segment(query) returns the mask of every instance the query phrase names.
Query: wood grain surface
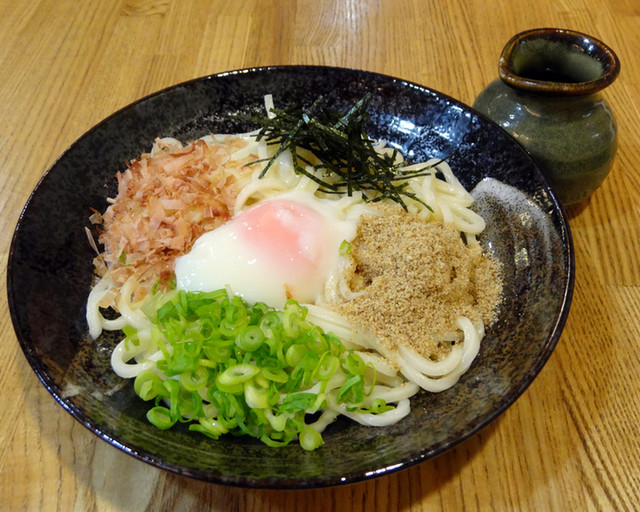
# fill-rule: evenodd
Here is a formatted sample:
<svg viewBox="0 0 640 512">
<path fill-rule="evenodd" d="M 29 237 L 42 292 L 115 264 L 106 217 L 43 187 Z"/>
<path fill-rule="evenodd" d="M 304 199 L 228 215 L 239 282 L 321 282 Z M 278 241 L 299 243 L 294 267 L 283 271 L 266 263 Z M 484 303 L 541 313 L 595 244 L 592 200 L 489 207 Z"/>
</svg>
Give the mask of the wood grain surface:
<svg viewBox="0 0 640 512">
<path fill-rule="evenodd" d="M 575 244 L 577 276 L 571 314 L 556 350 L 534 383 L 503 416 L 475 436 L 438 458 L 372 481 L 329 489 L 300 491 L 246 490 L 204 483 L 171 475 L 134 459 L 96 438 L 57 404 L 34 375 L 18 345 L 9 316 L 6 293 L 0 294 L 0 509 L 14 511 L 164 511 L 168 510 L 263 511 L 416 511 L 449 510 L 580 511 L 637 510 L 640 502 L 640 193 L 640 116 L 640 3 L 636 0 L 447 0 L 109 0 L 93 1 L 63 0 L 0 1 L 0 268 L 4 288 L 9 245 L 20 211 L 39 179 L 65 148 L 105 116 L 147 94 L 176 83 L 207 74 L 258 65 L 317 64 L 353 67 L 393 75 L 428 86 L 471 104 L 481 89 L 497 75 L 497 60 L 502 47 L 512 35 L 524 29 L 548 26 L 576 29 L 601 38 L 615 50 L 623 64 L 620 78 L 604 92 L 618 120 L 619 148 L 612 173 L 588 203 L 568 211 Z"/>
</svg>

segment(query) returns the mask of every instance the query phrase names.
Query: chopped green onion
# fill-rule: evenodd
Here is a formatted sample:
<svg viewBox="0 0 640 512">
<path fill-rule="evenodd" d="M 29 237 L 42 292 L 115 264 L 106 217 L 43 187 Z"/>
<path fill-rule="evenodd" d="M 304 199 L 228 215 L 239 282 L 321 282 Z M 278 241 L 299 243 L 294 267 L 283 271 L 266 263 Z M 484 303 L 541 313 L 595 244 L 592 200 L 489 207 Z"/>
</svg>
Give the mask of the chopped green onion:
<svg viewBox="0 0 640 512">
<path fill-rule="evenodd" d="M 291 367 L 295 367 L 299 365 L 302 361 L 304 357 L 307 353 L 307 348 L 303 345 L 294 344 L 289 347 L 286 352 L 285 359 L 287 365 Z"/>
<path fill-rule="evenodd" d="M 259 409 L 265 409 L 269 407 L 269 389 L 259 388 L 250 383 L 245 383 L 244 388 L 244 394 L 245 400 L 247 404 L 250 408 Z"/>
<path fill-rule="evenodd" d="M 366 365 L 361 357 L 357 353 L 350 352 L 343 360 L 343 368 L 346 373 L 356 375 L 362 375 L 366 370 Z"/>
<path fill-rule="evenodd" d="M 134 390 L 143 400 L 148 401 L 154 399 L 159 394 L 164 392 L 164 388 L 162 380 L 153 370 L 144 370 L 137 375 L 134 381 Z"/>
<path fill-rule="evenodd" d="M 151 409 L 147 412 L 147 417 L 148 421 L 158 428 L 162 430 L 166 430 L 170 428 L 175 424 L 176 420 L 172 418 L 170 411 L 165 407 L 160 406 L 156 406 Z"/>
<path fill-rule="evenodd" d="M 346 257 L 351 253 L 352 249 L 352 245 L 349 241 L 345 240 L 343 240 L 340 245 L 339 248 L 339 255 L 342 257 Z"/>
<path fill-rule="evenodd" d="M 239 365 L 236 365 L 229 368 L 219 375 L 218 380 L 218 384 L 231 385 L 238 383 L 243 383 L 255 376 L 260 371 L 257 367 L 247 364 L 243 364 Z"/>
<path fill-rule="evenodd" d="M 275 368 L 263 367 L 261 370 L 261 374 L 267 379 L 274 382 L 279 383 L 285 383 L 289 378 L 288 374 L 284 370 L 279 368 Z"/>
<path fill-rule="evenodd" d="M 204 434 L 214 439 L 218 439 L 221 435 L 229 432 L 230 431 L 220 423 L 210 418 L 199 418 L 199 424 L 193 424 L 189 426 L 189 430 L 199 432 Z"/>
<path fill-rule="evenodd" d="M 320 433 L 311 427 L 306 426 L 301 429 L 299 441 L 302 448 L 307 451 L 311 451 L 321 446 L 324 442 Z"/>
<path fill-rule="evenodd" d="M 290 412 L 309 409 L 315 402 L 317 395 L 313 393 L 300 392 L 300 393 L 291 394 L 285 397 L 282 404 L 281 410 L 286 412 Z"/>
<path fill-rule="evenodd" d="M 192 370 L 183 372 L 180 377 L 180 382 L 184 388 L 190 391 L 196 391 L 204 387 L 208 380 L 209 376 L 209 372 L 205 367 L 200 366 L 194 371 Z"/>
<path fill-rule="evenodd" d="M 364 397 L 363 384 L 363 379 L 362 375 L 353 375 L 340 388 L 337 398 L 339 403 L 350 402 L 358 403 L 362 401 Z"/>
<path fill-rule="evenodd" d="M 263 344 L 265 337 L 261 329 L 257 326 L 254 325 L 245 327 L 236 337 L 235 344 L 242 350 L 248 352 L 252 352 L 258 349 Z"/>
<path fill-rule="evenodd" d="M 338 357 L 337 357 L 326 352 L 318 363 L 314 371 L 314 375 L 320 380 L 327 380 L 333 376 L 338 369 L 340 364 Z"/>
<path fill-rule="evenodd" d="M 154 369 L 141 372 L 134 382 L 134 390 L 144 400 L 156 402 L 146 415 L 151 423 L 162 429 L 170 428 L 177 422 L 189 423 L 189 429 L 215 439 L 226 433 L 252 436 L 270 446 L 284 446 L 297 439 L 306 451 L 322 446 L 322 436 L 305 423 L 305 417 L 326 407 L 328 393 L 336 393 L 338 401 L 354 411 L 380 413 L 393 407 L 374 399 L 370 407 L 364 405 L 366 373 L 370 377 L 369 366 L 357 354 L 346 350 L 338 338 L 306 321 L 307 309 L 294 301 L 288 301 L 281 312 L 260 303 L 250 306 L 239 297 L 228 297 L 226 290 L 204 293 L 172 290 L 169 294 L 154 296 L 150 299 L 157 309 L 147 316 L 154 324 L 145 340 L 156 345 L 163 355 Z M 139 336 L 135 330 L 127 328 L 127 335 L 131 342 Z M 339 389 L 327 389 L 330 381 Z"/>
</svg>

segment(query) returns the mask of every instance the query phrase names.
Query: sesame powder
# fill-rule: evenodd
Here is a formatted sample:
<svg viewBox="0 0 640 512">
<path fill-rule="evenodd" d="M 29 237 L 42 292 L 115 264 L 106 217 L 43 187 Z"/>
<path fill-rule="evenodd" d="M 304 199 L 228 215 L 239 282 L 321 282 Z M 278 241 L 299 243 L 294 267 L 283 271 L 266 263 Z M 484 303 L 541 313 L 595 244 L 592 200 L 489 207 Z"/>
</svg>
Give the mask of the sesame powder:
<svg viewBox="0 0 640 512">
<path fill-rule="evenodd" d="M 361 292 L 351 299 L 327 306 L 344 316 L 355 326 L 370 333 L 389 350 L 394 351 L 400 344 L 408 346 L 427 358 L 438 360 L 450 352 L 452 340 L 461 340 L 461 334 L 455 324 L 457 317 L 465 316 L 475 323 L 489 324 L 495 320 L 497 307 L 502 289 L 497 263 L 490 255 L 484 255 L 479 244 L 466 245 L 457 229 L 453 225 L 430 221 L 399 208 L 385 206 L 380 208 L 382 216 L 367 214 L 362 216 L 350 255 L 352 262 L 344 277 L 352 292 Z"/>
</svg>

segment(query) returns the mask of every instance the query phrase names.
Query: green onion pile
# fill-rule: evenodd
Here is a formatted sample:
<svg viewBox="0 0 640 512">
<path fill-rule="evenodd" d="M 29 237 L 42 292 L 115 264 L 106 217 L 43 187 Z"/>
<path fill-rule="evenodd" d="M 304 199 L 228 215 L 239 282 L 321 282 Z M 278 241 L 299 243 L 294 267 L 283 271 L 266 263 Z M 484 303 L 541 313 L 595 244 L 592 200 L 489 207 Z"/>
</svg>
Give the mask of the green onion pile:
<svg viewBox="0 0 640 512">
<path fill-rule="evenodd" d="M 153 300 L 146 312 L 154 325 L 150 335 L 163 356 L 152 369 L 143 370 L 135 379 L 135 391 L 144 401 L 153 401 L 154 405 L 147 413 L 148 420 L 159 429 L 168 429 L 180 422 L 189 423 L 189 429 L 217 439 L 224 434 L 249 435 L 271 446 L 284 446 L 297 439 L 304 450 L 314 450 L 323 444 L 321 428 L 305 422 L 307 415 L 314 415 L 327 406 L 329 393 L 335 403 L 342 404 L 350 411 L 380 413 L 394 408 L 383 400 L 366 400 L 375 383 L 375 369 L 356 353 L 346 349 L 338 338 L 306 320 L 307 309 L 290 299 L 281 312 L 261 302 L 251 306 L 239 297 L 230 297 L 226 290 L 205 293 L 174 290 L 158 302 Z M 125 327 L 126 344 L 140 344 L 137 330 Z"/>
</svg>

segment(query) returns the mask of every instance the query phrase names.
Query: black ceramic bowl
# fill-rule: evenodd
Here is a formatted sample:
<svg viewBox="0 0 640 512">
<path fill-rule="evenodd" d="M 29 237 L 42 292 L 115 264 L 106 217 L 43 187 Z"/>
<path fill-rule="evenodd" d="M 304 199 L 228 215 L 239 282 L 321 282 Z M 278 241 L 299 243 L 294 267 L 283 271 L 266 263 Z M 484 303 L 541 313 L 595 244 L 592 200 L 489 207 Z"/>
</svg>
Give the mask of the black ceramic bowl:
<svg viewBox="0 0 640 512">
<path fill-rule="evenodd" d="M 475 433 L 499 416 L 530 384 L 553 351 L 568 314 L 574 274 L 571 237 L 565 215 L 533 161 L 504 131 L 460 102 L 422 86 L 391 77 L 362 71 L 324 67 L 293 66 L 242 70 L 197 79 L 153 94 L 115 113 L 85 134 L 60 157 L 35 188 L 18 222 L 10 252 L 8 267 L 8 295 L 11 315 L 19 341 L 30 365 L 50 393 L 71 415 L 105 441 L 139 459 L 175 473 L 217 483 L 264 488 L 312 488 L 353 482 L 386 474 L 438 455 Z M 110 371 L 109 356 L 118 336 L 104 335 L 96 341 L 90 339 L 85 322 L 85 302 L 92 280 L 92 253 L 85 234 L 91 207 L 104 211 L 107 197 L 115 194 L 115 172 L 124 168 L 125 162 L 148 150 L 156 136 L 171 136 L 185 141 L 212 132 L 238 132 L 252 128 L 230 115 L 262 110 L 264 93 L 273 93 L 276 104 L 282 106 L 292 101 L 310 103 L 321 93 L 339 110 L 367 92 L 372 94 L 370 135 L 388 140 L 414 162 L 433 157 L 449 157 L 452 168 L 467 189 L 477 188 L 478 208 L 489 224 L 481 243 L 501 260 L 504 272 L 504 295 L 498 322 L 488 330 L 476 361 L 455 387 L 438 394 L 422 392 L 413 398 L 410 416 L 387 428 L 366 428 L 344 419 L 327 427 L 324 447 L 308 454 L 296 445 L 273 449 L 251 439 L 229 437 L 214 441 L 180 427 L 159 432 L 145 420 L 145 407 L 133 391 L 131 382 L 119 379 Z"/>
</svg>

